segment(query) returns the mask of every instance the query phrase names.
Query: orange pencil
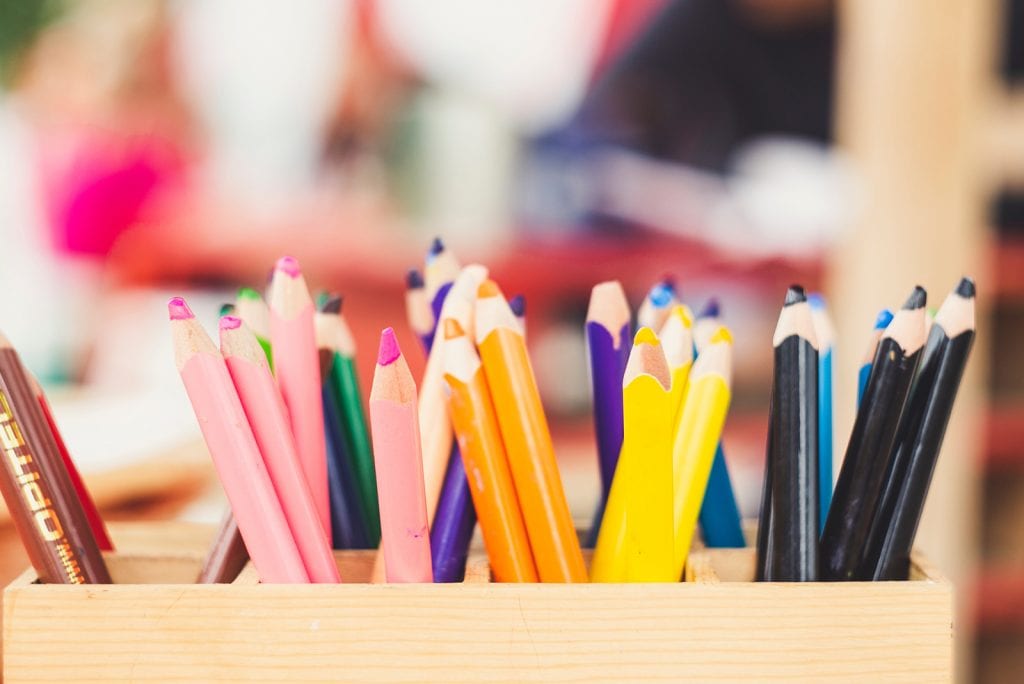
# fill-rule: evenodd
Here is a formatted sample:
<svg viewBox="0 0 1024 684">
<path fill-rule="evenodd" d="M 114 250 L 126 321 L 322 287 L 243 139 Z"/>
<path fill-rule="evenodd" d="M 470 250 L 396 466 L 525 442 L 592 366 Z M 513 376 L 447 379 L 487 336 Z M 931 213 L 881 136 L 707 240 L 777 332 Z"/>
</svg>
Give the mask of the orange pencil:
<svg viewBox="0 0 1024 684">
<path fill-rule="evenodd" d="M 449 388 L 449 407 L 470 486 L 470 490 L 494 577 L 497 582 L 538 582 L 538 577 L 523 518 L 487 384 L 477 352 L 460 324 L 451 318 L 443 320 L 445 379 Z"/>
<path fill-rule="evenodd" d="M 385 572 L 387 582 L 433 582 L 433 575 L 423 476 L 419 430 L 416 409 L 416 389 L 414 381 L 391 328 L 386 328 L 382 333 L 376 368 L 369 400 L 374 459 L 376 467 Z"/>
<path fill-rule="evenodd" d="M 496 283 L 489 279 L 479 286 L 475 315 L 475 336 L 523 514 L 539 577 L 544 582 L 587 582 L 587 574 L 577 536 L 565 497 L 549 430 L 523 337 L 518 323 Z"/>
</svg>

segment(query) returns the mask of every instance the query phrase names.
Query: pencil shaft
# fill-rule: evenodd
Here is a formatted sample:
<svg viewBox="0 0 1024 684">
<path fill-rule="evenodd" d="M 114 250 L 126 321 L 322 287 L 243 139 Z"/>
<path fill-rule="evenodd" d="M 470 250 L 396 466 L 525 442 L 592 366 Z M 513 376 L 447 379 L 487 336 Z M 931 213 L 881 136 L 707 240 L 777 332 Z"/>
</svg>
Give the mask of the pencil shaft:
<svg viewBox="0 0 1024 684">
<path fill-rule="evenodd" d="M 331 388 L 325 384 L 322 390 L 327 456 L 328 484 L 331 509 L 332 533 L 332 546 L 336 549 L 357 549 L 376 548 L 376 544 L 371 544 L 368 525 L 358 499 L 355 470 L 344 434 L 345 429 L 335 395 Z"/>
<path fill-rule="evenodd" d="M 54 439 L 32 386 L 17 354 L 13 349 L 4 348 L 0 350 L 0 446 L 3 452 L 0 470 L 0 490 L 33 566 L 42 582 L 67 584 L 110 583 L 110 577 L 85 513 L 72 485 Z"/>
<path fill-rule="evenodd" d="M 603 325 L 589 321 L 586 325 L 594 410 L 594 423 L 597 442 L 602 493 L 602 499 L 606 500 L 610 490 L 623 440 L 623 409 L 622 386 L 623 375 L 630 348 L 629 326 L 624 324 L 615 339 Z"/>
<path fill-rule="evenodd" d="M 913 542 L 922 513 L 931 479 L 941 448 L 944 435 L 974 337 L 973 329 L 949 339 L 940 325 L 933 325 L 928 346 L 922 359 L 920 371 L 908 399 L 905 415 L 897 434 L 891 471 L 885 485 L 867 544 L 867 550 L 861 580 L 907 580 Z"/>
<path fill-rule="evenodd" d="M 196 584 L 208 584 L 215 583 L 222 584 L 231 583 L 239 574 L 250 559 L 233 515 L 229 507 L 216 532 L 197 579 Z"/>
<path fill-rule="evenodd" d="M 710 548 L 743 548 L 746 544 L 741 519 L 722 445 L 720 441 L 717 446 L 708 480 L 707 491 L 700 511 L 699 520 L 705 545 Z"/>
<path fill-rule="evenodd" d="M 773 581 L 812 581 L 816 579 L 818 568 L 818 451 L 818 378 L 819 362 L 817 350 L 806 340 L 793 334 L 774 347 L 775 367 L 770 421 L 772 428 L 767 461 L 771 464 L 771 519 L 768 540 L 770 561 L 765 574 Z"/>
<path fill-rule="evenodd" d="M 369 544 L 376 547 L 380 539 L 379 504 L 376 483 L 376 476 L 370 439 L 353 357 L 336 352 L 330 374 L 330 382 L 344 427 L 343 434 L 354 471 L 357 502 L 361 509 Z"/>
<path fill-rule="evenodd" d="M 832 497 L 833 483 L 833 355 L 832 347 L 827 347 L 819 352 L 818 385 L 817 391 L 818 399 L 818 428 L 819 432 L 818 445 L 818 486 L 819 500 L 818 509 L 819 526 L 818 535 L 822 531 Z"/>
<path fill-rule="evenodd" d="M 437 511 L 431 526 L 431 552 L 434 581 L 444 583 L 463 581 L 469 548 L 477 519 L 462 457 L 458 446 L 454 441 Z"/>
<path fill-rule="evenodd" d="M 863 562 L 867 537 L 886 473 L 898 423 L 920 355 L 919 350 L 907 356 L 894 339 L 884 337 L 878 345 L 870 378 L 858 413 L 833 495 L 833 499 L 821 539 L 820 552 L 822 579 L 851 580 L 855 578 Z"/>
</svg>

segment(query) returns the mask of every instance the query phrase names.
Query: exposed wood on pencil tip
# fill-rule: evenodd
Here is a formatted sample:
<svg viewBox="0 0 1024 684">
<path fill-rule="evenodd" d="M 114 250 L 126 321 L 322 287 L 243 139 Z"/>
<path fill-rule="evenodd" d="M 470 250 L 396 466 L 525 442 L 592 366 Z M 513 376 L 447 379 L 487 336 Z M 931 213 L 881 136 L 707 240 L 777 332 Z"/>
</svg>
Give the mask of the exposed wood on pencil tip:
<svg viewBox="0 0 1024 684">
<path fill-rule="evenodd" d="M 799 303 L 806 302 L 807 298 L 803 287 L 797 284 L 792 284 L 787 290 L 784 303 L 784 306 L 788 306 Z"/>
<path fill-rule="evenodd" d="M 630 322 L 631 313 L 624 289 L 619 281 L 613 280 L 597 284 L 592 289 L 586 317 L 587 322 L 592 322 L 600 324 L 612 334 L 613 339 L 617 344 L 619 331 Z"/>
<path fill-rule="evenodd" d="M 976 289 L 975 284 L 972 278 L 965 276 L 959 282 L 954 292 L 961 297 L 966 298 L 973 298 L 976 294 Z"/>
<path fill-rule="evenodd" d="M 927 303 L 927 293 L 925 289 L 920 286 L 916 286 L 901 308 L 905 310 L 909 310 L 924 309 Z"/>
</svg>

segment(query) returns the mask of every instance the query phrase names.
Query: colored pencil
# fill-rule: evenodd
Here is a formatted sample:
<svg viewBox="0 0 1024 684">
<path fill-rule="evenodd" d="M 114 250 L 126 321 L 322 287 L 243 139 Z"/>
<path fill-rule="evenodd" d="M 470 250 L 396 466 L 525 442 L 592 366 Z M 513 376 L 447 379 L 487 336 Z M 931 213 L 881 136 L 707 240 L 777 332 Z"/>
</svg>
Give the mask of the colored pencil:
<svg viewBox="0 0 1024 684">
<path fill-rule="evenodd" d="M 700 513 L 699 520 L 705 545 L 712 548 L 743 548 L 746 544 L 742 528 L 742 522 L 731 481 L 723 446 L 720 441 L 716 449 L 704 499 Z M 692 331 L 695 354 L 704 350 L 710 342 L 711 338 L 721 326 L 719 301 L 712 297 L 694 319 Z"/>
<path fill-rule="evenodd" d="M 860 578 L 865 580 L 907 580 L 909 572 L 910 555 L 935 465 L 939 456 L 945 431 L 974 338 L 975 328 L 974 302 L 976 285 L 968 278 L 963 278 L 938 311 L 930 330 L 917 377 L 911 390 L 897 434 L 891 471 L 887 478 L 868 540 L 866 559 Z"/>
<path fill-rule="evenodd" d="M 675 285 L 671 278 L 666 277 L 652 286 L 642 302 L 637 314 L 637 327 L 646 327 L 656 331 L 661 329 L 671 310 L 679 301 L 676 294 Z"/>
<path fill-rule="evenodd" d="M 432 342 L 435 323 L 433 312 L 425 291 L 423 276 L 419 270 L 411 269 L 407 272 L 405 301 L 407 318 L 409 326 L 420 341 L 424 350 L 428 355 Z"/>
<path fill-rule="evenodd" d="M 524 517 L 540 579 L 544 582 L 586 582 L 587 575 L 579 543 L 565 497 L 546 419 L 522 334 L 506 301 L 497 285 L 489 280 L 479 286 L 475 315 L 475 336 L 485 374 L 487 379 Z"/>
<path fill-rule="evenodd" d="M 728 329 L 722 325 L 711 337 L 707 346 L 698 355 L 691 369 L 681 414 L 676 424 L 673 447 L 674 499 L 674 559 L 673 576 L 679 579 L 682 575 L 705 494 L 716 451 L 730 401 L 732 337 Z"/>
<path fill-rule="evenodd" d="M 523 294 L 518 294 L 509 299 L 509 306 L 520 326 L 521 331 L 525 337 L 526 331 L 526 300 Z"/>
<path fill-rule="evenodd" d="M 815 335 L 818 343 L 818 427 L 819 431 L 818 448 L 819 535 L 823 527 L 831 501 L 833 484 L 833 420 L 832 415 L 833 393 L 833 351 L 835 332 L 823 297 L 816 292 L 808 296 Z"/>
<path fill-rule="evenodd" d="M 439 237 L 434 239 L 426 257 L 424 273 L 424 289 L 426 298 L 430 305 L 433 316 L 433 329 L 436 330 L 437 323 L 442 317 L 441 309 L 448 293 L 461 270 L 459 263 L 452 251 L 448 249 Z M 434 334 L 430 334 L 428 349 L 433 347 Z"/>
<path fill-rule="evenodd" d="M 0 446 L 5 454 L 0 469 L 0 490 L 28 556 L 41 582 L 57 584 L 100 584 L 112 582 L 85 511 L 72 483 L 28 373 L 10 342 L 0 333 Z"/>
<path fill-rule="evenodd" d="M 361 522 L 369 545 L 374 548 L 379 544 L 380 534 L 379 507 L 374 463 L 371 444 L 356 367 L 356 348 L 353 336 L 341 308 L 341 297 L 333 296 L 326 300 L 317 319 L 322 329 L 322 340 L 333 353 L 333 362 L 329 368 L 328 383 L 335 403 L 340 412 L 343 428 L 342 433 L 355 477 L 354 482 L 357 493 L 357 503 L 361 511 Z"/>
<path fill-rule="evenodd" d="M 595 544 L 610 491 L 623 439 L 622 379 L 630 350 L 630 311 L 624 290 L 618 281 L 606 281 L 595 286 L 592 290 L 585 325 L 592 394 L 594 425 L 596 437 L 601 488 L 598 506 L 591 528 L 590 547 Z"/>
<path fill-rule="evenodd" d="M 434 581 L 440 583 L 461 582 L 464 578 L 469 549 L 477 521 L 472 495 L 458 441 L 453 439 L 448 459 L 448 463 L 431 526 L 431 546 Z M 461 285 L 458 291 L 454 286 L 440 293 L 441 309 L 453 317 L 448 319 L 459 324 L 464 329 L 472 329 L 473 309 L 468 298 L 469 293 Z M 435 342 L 438 346 L 438 358 L 443 372 L 445 338 Z M 446 304 L 449 296 L 463 299 Z M 436 329 L 431 329 L 431 338 L 436 339 Z"/>
<path fill-rule="evenodd" d="M 28 378 L 39 402 L 44 419 L 52 435 L 72 485 L 85 513 L 98 546 L 103 551 L 113 551 L 114 547 L 101 515 L 72 458 L 56 422 L 51 408 L 41 387 L 35 377 L 29 374 Z"/>
<path fill-rule="evenodd" d="M 762 522 L 769 527 L 768 548 L 758 548 L 759 553 L 767 553 L 767 558 L 759 561 L 758 566 L 764 568 L 761 579 L 769 581 L 814 581 L 818 574 L 819 497 L 818 458 L 819 356 L 812 309 L 801 286 L 791 286 L 787 292 L 773 340 L 774 354 L 774 375 L 769 418 L 771 439 L 767 444 L 766 473 L 770 472 L 771 484 L 762 506 Z"/>
<path fill-rule="evenodd" d="M 266 583 L 309 583 L 309 577 L 260 453 L 256 440 L 223 358 L 181 297 L 170 299 L 168 306 L 176 363 L 219 477 L 248 550 L 262 581 Z"/>
<path fill-rule="evenodd" d="M 283 400 L 266 361 L 266 357 L 255 336 L 236 316 L 224 316 L 220 321 L 221 351 L 280 504 L 310 580 L 315 583 L 338 583 L 340 578 L 331 550 L 328 534 L 321 522 L 299 462 L 297 450 L 289 425 Z"/>
<path fill-rule="evenodd" d="M 681 304 L 674 306 L 658 334 L 671 374 L 671 397 L 673 408 L 672 420 L 673 426 L 682 406 L 690 371 L 694 358 L 694 346 L 692 333 L 693 319 L 692 314 L 687 306 Z"/>
<path fill-rule="evenodd" d="M 827 580 L 854 580 L 864 561 L 867 539 L 889 465 L 897 428 L 911 383 L 920 358 L 924 339 L 925 291 L 918 286 L 894 317 L 879 342 L 865 394 L 856 418 L 834 493 L 819 549 L 821 578 Z"/>
<path fill-rule="evenodd" d="M 377 364 L 370 395 L 370 418 L 380 506 L 384 563 L 388 582 L 432 582 L 432 567 L 416 405 L 416 387 L 392 328 L 387 328 L 382 332 Z"/>
<path fill-rule="evenodd" d="M 325 353 L 320 356 L 323 378 L 322 395 L 327 455 L 327 474 L 331 513 L 331 542 L 334 549 L 358 549 L 377 548 L 369 542 L 369 536 L 359 503 L 355 472 L 348 449 L 341 417 L 341 413 L 327 379 L 334 361 L 334 355 Z"/>
<path fill-rule="evenodd" d="M 523 517 L 486 379 L 476 349 L 458 321 L 450 318 L 444 320 L 444 362 L 445 378 L 449 391 L 449 406 L 460 449 L 465 472 L 473 474 L 468 481 L 494 578 L 497 582 L 536 582 L 538 577 Z"/>
<path fill-rule="evenodd" d="M 630 580 L 631 564 L 638 582 L 642 579 L 643 563 L 636 559 L 638 536 L 645 532 L 633 528 L 631 509 L 645 521 L 648 514 L 635 510 L 638 504 L 643 504 L 648 493 L 640 491 L 648 483 L 643 476 L 647 470 L 659 471 L 658 452 L 662 445 L 666 448 L 669 473 L 668 489 L 671 494 L 671 467 L 670 438 L 674 427 L 672 411 L 671 376 L 662 346 L 649 328 L 641 328 L 632 342 L 624 376 L 620 382 L 623 410 L 624 438 L 601 525 L 596 541 L 590 569 L 591 582 L 622 582 Z M 673 514 L 670 501 L 666 519 L 670 526 Z M 648 420 L 645 411 L 652 413 L 651 418 L 661 418 L 657 425 Z M 669 539 L 664 549 L 670 550 L 673 537 L 669 526 Z M 668 402 L 668 415 L 662 416 L 662 402 Z M 662 382 L 665 375 L 669 375 L 666 390 Z"/>
<path fill-rule="evenodd" d="M 270 337 L 274 352 L 275 372 L 288 413 L 302 469 L 308 483 L 323 528 L 328 531 L 331 525 L 327 473 L 327 463 L 319 363 L 315 339 L 314 318 L 314 306 L 298 263 L 295 259 L 286 256 L 278 260 L 271 281 L 269 298 Z"/>
<path fill-rule="evenodd" d="M 236 315 L 236 307 L 235 303 L 231 302 L 221 303 L 218 314 L 218 318 L 222 317 L 226 315 Z"/>
<path fill-rule="evenodd" d="M 661 345 L 652 330 L 642 327 L 636 335 L 623 380 L 624 437 L 620 469 L 628 485 L 625 500 L 625 514 L 627 534 L 626 580 L 633 582 L 666 582 L 679 581 L 673 566 L 673 467 L 671 447 L 673 413 L 670 370 Z"/>
<path fill-rule="evenodd" d="M 231 510 L 228 508 L 216 532 L 213 540 L 205 558 L 196 582 L 200 584 L 227 584 L 234 581 L 249 560 L 249 555 Z"/>
<path fill-rule="evenodd" d="M 859 407 L 862 400 L 865 388 L 867 385 L 870 375 L 876 350 L 881 336 L 892 320 L 894 314 L 888 309 L 882 309 L 876 318 L 869 343 L 862 361 L 858 374 L 858 380 L 857 403 Z"/>
<path fill-rule="evenodd" d="M 274 370 L 273 356 L 270 338 L 270 314 L 266 303 L 260 293 L 249 287 L 241 287 L 237 293 L 233 311 L 227 312 L 222 311 L 220 315 L 237 315 L 253 331 L 266 355 L 270 369 Z"/>
<path fill-rule="evenodd" d="M 711 337 L 717 330 L 721 324 L 721 309 L 719 300 L 712 296 L 697 313 L 693 325 L 693 329 L 694 345 L 697 352 L 701 351 L 708 344 Z"/>
</svg>

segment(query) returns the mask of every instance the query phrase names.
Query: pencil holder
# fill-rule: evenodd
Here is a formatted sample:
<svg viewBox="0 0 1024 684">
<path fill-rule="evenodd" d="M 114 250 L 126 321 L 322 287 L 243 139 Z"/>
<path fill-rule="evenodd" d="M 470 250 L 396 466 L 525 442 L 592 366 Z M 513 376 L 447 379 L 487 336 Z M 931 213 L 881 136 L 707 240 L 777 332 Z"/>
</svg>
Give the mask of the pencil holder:
<svg viewBox="0 0 1024 684">
<path fill-rule="evenodd" d="M 922 557 L 915 557 L 910 582 L 773 584 L 753 583 L 754 553 L 751 549 L 694 551 L 684 584 L 492 584 L 484 556 L 472 557 L 464 584 L 260 585 L 248 569 L 231 585 L 191 585 L 200 567 L 200 556 L 110 554 L 107 558 L 115 585 L 40 585 L 30 569 L 4 591 L 3 658 L 6 681 L 216 680 L 220 679 L 406 682 L 713 680 L 759 679 L 876 681 L 887 677 L 917 681 L 949 680 L 952 676 L 952 588 Z M 369 578 L 373 552 L 339 552 L 336 557 L 343 577 L 350 582 Z"/>
</svg>

